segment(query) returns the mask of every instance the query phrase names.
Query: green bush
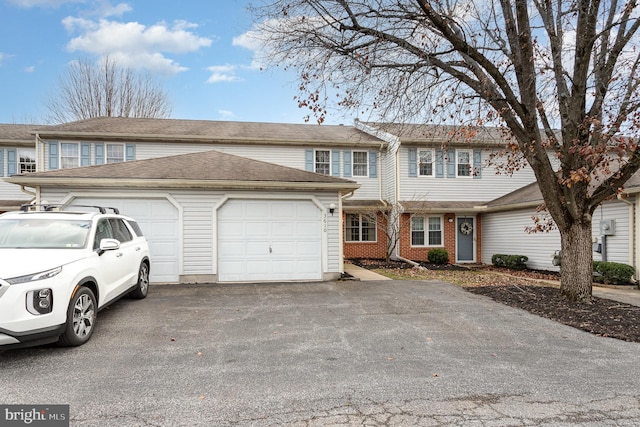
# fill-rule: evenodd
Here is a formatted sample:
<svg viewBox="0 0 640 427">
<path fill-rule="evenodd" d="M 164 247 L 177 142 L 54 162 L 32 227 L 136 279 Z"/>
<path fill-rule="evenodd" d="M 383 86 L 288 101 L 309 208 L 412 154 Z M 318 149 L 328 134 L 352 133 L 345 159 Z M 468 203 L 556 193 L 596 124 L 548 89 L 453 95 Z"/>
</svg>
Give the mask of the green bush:
<svg viewBox="0 0 640 427">
<path fill-rule="evenodd" d="M 635 272 L 635 268 L 626 264 L 613 262 L 593 261 L 594 281 L 607 284 L 631 284 L 631 278 Z"/>
<path fill-rule="evenodd" d="M 427 255 L 428 261 L 435 264 L 447 264 L 449 259 L 449 255 L 447 250 L 442 248 L 434 248 L 429 251 Z"/>
<path fill-rule="evenodd" d="M 498 267 L 502 267 L 517 270 L 522 270 L 527 268 L 526 263 L 528 261 L 528 257 L 523 255 L 515 255 L 497 254 L 492 255 L 492 264 Z"/>
</svg>

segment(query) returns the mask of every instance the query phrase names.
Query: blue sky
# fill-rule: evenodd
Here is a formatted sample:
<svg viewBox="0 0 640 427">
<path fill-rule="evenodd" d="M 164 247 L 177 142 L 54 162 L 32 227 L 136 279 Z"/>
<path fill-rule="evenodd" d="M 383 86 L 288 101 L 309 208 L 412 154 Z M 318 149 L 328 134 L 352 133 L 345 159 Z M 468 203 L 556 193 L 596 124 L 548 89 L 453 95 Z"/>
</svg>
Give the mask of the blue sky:
<svg viewBox="0 0 640 427">
<path fill-rule="evenodd" d="M 297 94 L 294 74 L 280 70 L 264 71 L 254 62 L 254 52 L 244 36 L 251 29 L 252 18 L 245 8 L 249 0 L 212 1 L 208 0 L 131 0 L 123 2 L 104 0 L 0 0 L 0 123 L 44 123 L 46 112 L 45 104 L 70 62 L 81 58 L 95 60 L 107 54 L 121 64 L 150 72 L 168 93 L 173 106 L 173 118 L 189 119 L 303 123 L 306 112 L 299 109 L 293 98 Z M 326 124 L 344 123 L 346 119 L 328 117 Z"/>
</svg>

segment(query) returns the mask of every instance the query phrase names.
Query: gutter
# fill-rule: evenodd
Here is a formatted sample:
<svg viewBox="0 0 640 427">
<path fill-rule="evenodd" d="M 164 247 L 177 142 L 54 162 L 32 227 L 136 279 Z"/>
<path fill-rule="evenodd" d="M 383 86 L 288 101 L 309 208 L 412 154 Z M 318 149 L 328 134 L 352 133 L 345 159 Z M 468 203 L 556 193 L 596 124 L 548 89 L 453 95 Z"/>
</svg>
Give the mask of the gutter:
<svg viewBox="0 0 640 427">
<path fill-rule="evenodd" d="M 213 188 L 236 189 L 308 190 L 346 190 L 352 192 L 360 188 L 360 184 L 346 185 L 342 183 L 302 182 L 245 181 L 227 180 L 195 180 L 173 179 L 129 179 L 107 178 L 81 178 L 33 177 L 26 175 L 18 175 L 4 178 L 4 182 L 32 187 L 40 186 L 68 188 L 73 187 L 111 188 L 115 187 L 126 188 L 188 188 L 209 189 Z"/>
</svg>

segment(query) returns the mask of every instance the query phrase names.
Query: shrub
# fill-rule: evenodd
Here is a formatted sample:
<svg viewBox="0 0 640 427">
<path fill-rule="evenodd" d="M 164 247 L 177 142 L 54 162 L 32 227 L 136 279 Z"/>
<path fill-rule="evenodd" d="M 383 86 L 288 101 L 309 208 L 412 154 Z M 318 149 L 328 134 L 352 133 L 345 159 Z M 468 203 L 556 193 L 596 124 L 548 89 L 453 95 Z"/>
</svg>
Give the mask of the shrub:
<svg viewBox="0 0 640 427">
<path fill-rule="evenodd" d="M 494 266 L 507 268 L 517 270 L 522 270 L 527 268 L 526 263 L 528 261 L 528 257 L 523 255 L 515 255 L 497 254 L 492 255 L 492 262 Z"/>
<path fill-rule="evenodd" d="M 429 251 L 427 255 L 428 261 L 435 264 L 447 264 L 449 259 L 449 255 L 447 250 L 442 248 L 434 248 Z"/>
<path fill-rule="evenodd" d="M 599 283 L 614 284 L 631 284 L 631 278 L 635 272 L 635 268 L 626 264 L 613 262 L 593 261 L 594 282 L 595 281 Z"/>
</svg>

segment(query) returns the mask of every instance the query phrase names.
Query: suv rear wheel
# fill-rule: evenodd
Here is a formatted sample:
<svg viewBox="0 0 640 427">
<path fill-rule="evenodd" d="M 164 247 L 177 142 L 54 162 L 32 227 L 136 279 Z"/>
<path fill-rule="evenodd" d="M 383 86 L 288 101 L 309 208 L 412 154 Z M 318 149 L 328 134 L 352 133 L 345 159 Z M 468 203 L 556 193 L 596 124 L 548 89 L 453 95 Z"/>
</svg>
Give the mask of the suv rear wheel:
<svg viewBox="0 0 640 427">
<path fill-rule="evenodd" d="M 59 344 L 65 346 L 78 346 L 87 342 L 93 333 L 97 314 L 97 305 L 94 293 L 88 288 L 83 286 L 79 288 L 73 297 L 69 305 L 67 312 L 67 323 L 65 331 L 60 337 Z"/>
</svg>

